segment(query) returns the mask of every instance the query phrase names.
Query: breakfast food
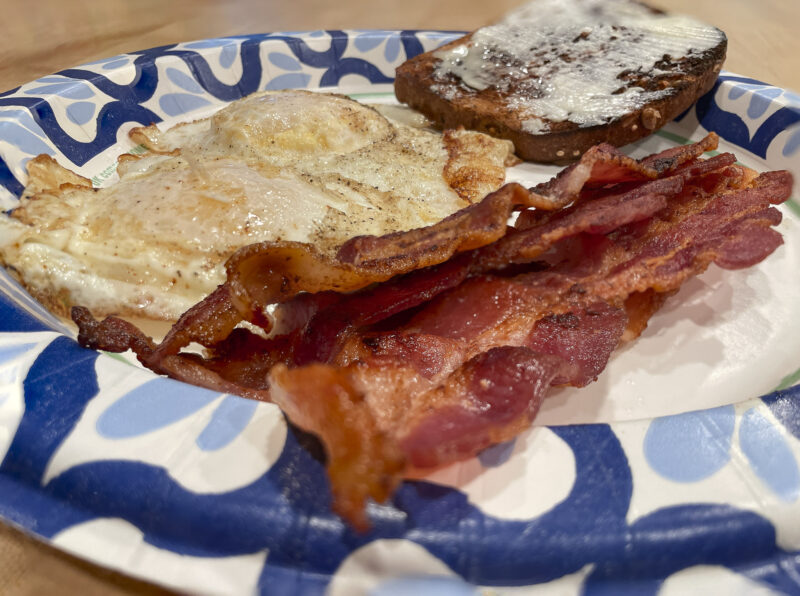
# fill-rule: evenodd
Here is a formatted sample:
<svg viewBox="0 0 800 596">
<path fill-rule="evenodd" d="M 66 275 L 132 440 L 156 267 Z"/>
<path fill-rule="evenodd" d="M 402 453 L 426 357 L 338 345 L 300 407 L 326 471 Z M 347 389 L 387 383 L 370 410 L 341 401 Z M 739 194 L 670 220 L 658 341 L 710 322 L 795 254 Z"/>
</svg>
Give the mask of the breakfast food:
<svg viewBox="0 0 800 596">
<path fill-rule="evenodd" d="M 595 145 L 555 177 L 530 189 L 502 182 L 511 143 L 456 129 L 439 136 L 390 122 L 373 111 L 337 96 L 293 92 L 255 95 L 201 121 L 181 125 L 165 133 L 152 126 L 133 130 L 132 137 L 151 152 L 143 158 L 124 157 L 118 185 L 99 191 L 45 157 L 32 161 L 30 185 L 9 226 L 19 236 L 3 256 L 28 284 L 43 273 L 31 265 L 41 245 L 75 258 L 81 250 L 100 263 L 99 269 L 46 266 L 76 283 L 32 291 L 64 309 L 78 301 L 71 311 L 83 347 L 119 352 L 130 350 L 151 370 L 192 384 L 278 404 L 293 424 L 318 436 L 325 451 L 336 511 L 358 528 L 369 527 L 364 504 L 389 498 L 402 478 L 473 455 L 528 428 L 552 386 L 585 386 L 598 378 L 616 347 L 640 335 L 652 315 L 690 278 L 714 263 L 729 270 L 752 266 L 780 245 L 778 204 L 788 197 L 792 178 L 785 172 L 758 173 L 736 164 L 731 153 L 702 158 L 718 144 L 715 136 L 635 161 L 608 144 Z M 724 36 L 705 49 L 685 48 L 686 35 L 674 34 L 681 58 L 662 57 L 653 64 L 635 52 L 639 66 L 625 74 L 624 88 L 614 89 L 576 97 L 563 119 L 513 104 L 519 127 L 529 136 L 571 139 L 553 154 L 560 159 L 591 131 L 611 131 L 633 114 L 640 128 L 655 128 L 662 114 L 711 84 L 724 52 Z M 618 38 L 648 46 L 647 39 L 631 33 L 631 23 L 665 22 L 637 4 L 613 3 L 628 16 L 575 36 L 586 62 L 618 67 Z M 136 314 L 171 317 L 182 304 L 188 308 L 161 342 L 122 318 L 102 315 L 125 308 L 108 300 L 117 290 L 116 270 L 143 260 Z M 509 86 L 541 99 L 571 91 L 533 89 L 511 69 Z M 572 10 L 551 5 L 560 33 L 570 31 Z M 76 225 L 60 217 L 70 208 L 81 215 Z M 165 297 L 177 286 L 183 303 Z M 444 88 L 435 91 L 450 100 L 458 95 Z M 444 77 L 456 78 L 456 59 Z M 556 54 L 565 65 L 578 59 Z"/>
<path fill-rule="evenodd" d="M 332 256 L 300 242 L 266 242 L 238 250 L 227 263 L 227 280 L 214 293 L 185 313 L 159 345 L 128 322 L 112 316 L 98 322 L 86 308 L 72 309 L 82 346 L 113 351 L 133 350 L 145 366 L 183 381 L 278 404 L 293 423 L 319 436 L 325 449 L 336 511 L 360 529 L 369 526 L 364 507 L 366 500 L 384 501 L 414 468 L 430 468 L 472 456 L 485 447 L 512 437 L 530 425 L 552 385 L 584 386 L 598 377 L 616 347 L 640 335 L 651 315 L 688 279 L 714 264 L 727 269 L 747 268 L 763 260 L 783 242 L 774 227 L 782 218 L 774 206 L 789 198 L 792 176 L 785 170 L 759 174 L 738 164 L 730 152 L 703 159 L 702 152 L 717 147 L 714 134 L 700 143 L 678 147 L 635 161 L 609 146 L 595 147 L 553 179 L 528 190 L 512 183 L 430 227 L 374 238 L 352 238 Z M 184 349 L 195 341 L 207 349 L 204 355 Z M 511 210 L 521 210 L 513 227 L 505 226 Z M 275 331 L 269 305 L 283 326 Z M 260 327 L 259 333 L 240 325 L 244 320 Z"/>
<path fill-rule="evenodd" d="M 379 234 L 429 225 L 480 198 L 503 184 L 506 163 L 512 159 L 511 144 L 474 132 L 454 130 L 441 134 L 395 123 L 373 109 L 343 96 L 305 91 L 259 92 L 229 105 L 212 116 L 161 132 L 153 125 L 132 130 L 130 137 L 150 150 L 142 156 L 124 155 L 119 159 L 119 181 L 105 188 L 93 188 L 89 181 L 61 167 L 50 156 L 40 156 L 29 162 L 29 181 L 19 205 L 8 217 L 0 214 L 0 261 L 14 272 L 34 297 L 55 313 L 68 316 L 70 306 L 80 303 L 99 315 L 112 313 L 153 319 L 174 320 L 224 281 L 224 262 L 237 248 L 254 242 L 280 240 L 311 242 L 324 253 L 356 234 Z"/>
<path fill-rule="evenodd" d="M 727 42 L 724 32 L 688 17 L 664 14 L 632 0 L 534 0 L 493 25 L 487 26 L 437 49 L 409 59 L 396 70 L 395 92 L 399 100 L 420 111 L 442 128 L 464 127 L 513 141 L 518 157 L 541 162 L 565 162 L 576 158 L 590 147 L 603 141 L 619 147 L 649 134 L 680 114 L 713 86 L 725 57 Z"/>
</svg>

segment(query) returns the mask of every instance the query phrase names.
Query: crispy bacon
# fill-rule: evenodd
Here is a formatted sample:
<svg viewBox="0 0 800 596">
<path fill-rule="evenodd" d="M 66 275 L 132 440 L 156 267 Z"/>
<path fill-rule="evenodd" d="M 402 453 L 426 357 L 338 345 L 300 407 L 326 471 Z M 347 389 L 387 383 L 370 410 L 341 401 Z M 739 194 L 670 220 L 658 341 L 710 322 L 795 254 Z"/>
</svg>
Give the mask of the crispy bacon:
<svg viewBox="0 0 800 596">
<path fill-rule="evenodd" d="M 564 210 L 556 212 L 527 211 L 520 214 L 514 229 L 497 241 L 482 248 L 476 266 L 484 270 L 499 269 L 512 264 L 532 261 L 562 239 L 582 232 L 605 233 L 625 224 L 645 219 L 665 207 L 669 198 L 680 192 L 683 186 L 683 179 L 677 176 L 648 182 L 629 190 L 594 200 L 580 203 Z"/>
<path fill-rule="evenodd" d="M 646 328 L 649 320 L 661 307 L 668 298 L 676 293 L 676 291 L 666 292 L 657 292 L 653 290 L 648 290 L 643 292 L 635 292 L 629 295 L 624 305 L 628 321 L 627 326 L 622 336 L 622 342 L 628 342 L 638 338 Z"/>
<path fill-rule="evenodd" d="M 114 352 L 124 352 L 130 349 L 135 353 L 150 354 L 155 350 L 155 343 L 131 323 L 115 317 L 108 317 L 101 322 L 95 320 L 88 309 L 84 307 L 77 306 L 72 308 L 71 317 L 79 327 L 78 341 L 82 346 L 92 349 Z"/>
<path fill-rule="evenodd" d="M 328 473 L 334 493 L 334 509 L 359 529 L 367 529 L 369 524 L 364 511 L 364 503 L 369 497 L 381 503 L 392 493 L 401 477 L 405 462 L 395 442 L 380 430 L 349 370 L 313 363 L 304 369 L 306 374 L 297 377 L 284 365 L 275 366 L 271 373 L 273 399 L 293 422 L 302 428 L 316 433 L 323 440 L 328 458 Z"/>
<path fill-rule="evenodd" d="M 504 346 L 490 349 L 473 357 L 433 388 L 414 399 L 398 430 L 395 439 L 409 464 L 418 467 L 432 467 L 471 456 L 489 445 L 511 438 L 529 426 L 534 418 L 549 387 L 556 378 L 571 377 L 572 369 L 562 358 L 539 353 L 527 347 Z"/>
<path fill-rule="evenodd" d="M 696 143 L 676 146 L 638 160 L 641 167 L 652 168 L 660 174 L 672 172 L 685 163 L 695 161 L 705 153 L 717 149 L 719 139 L 717 133 L 709 133 L 705 138 Z"/>
<path fill-rule="evenodd" d="M 557 383 L 585 384 L 599 374 L 623 332 L 626 319 L 624 311 L 600 303 L 593 309 L 534 321 L 514 346 L 502 343 L 484 350 L 473 350 L 470 342 L 429 335 L 396 331 L 363 334 L 351 343 L 363 343 L 360 356 L 346 364 L 315 364 L 294 368 L 276 366 L 269 375 L 273 398 L 296 424 L 320 436 L 330 455 L 338 451 L 374 449 L 370 441 L 380 438 L 384 449 L 393 444 L 402 463 L 390 478 L 383 462 L 374 461 L 375 453 L 365 452 L 355 458 L 362 464 L 357 477 L 340 483 L 332 472 L 331 481 L 338 513 L 361 525 L 365 497 L 380 499 L 386 486 L 394 486 L 409 468 L 437 466 L 468 457 L 491 444 L 511 438 L 529 426 L 550 386 Z M 336 407 L 357 413 L 358 425 L 332 425 L 330 417 L 317 417 L 319 400 L 324 400 L 335 399 Z M 372 429 L 370 438 L 364 436 L 364 428 Z"/>
<path fill-rule="evenodd" d="M 292 242 L 275 242 L 252 245 L 237 251 L 227 263 L 228 281 L 233 304 L 246 319 L 253 320 L 267 305 L 285 302 L 300 293 L 325 291 L 352 292 L 373 283 L 385 281 L 396 275 L 442 263 L 458 253 L 489 244 L 505 234 L 508 219 L 514 208 L 530 206 L 529 194 L 521 185 L 509 184 L 475 204 L 461 210 L 432 226 L 378 237 L 365 236 L 353 238 L 340 248 L 335 259 L 322 254 L 310 245 Z"/>
<path fill-rule="evenodd" d="M 652 315 L 687 279 L 704 271 L 712 262 L 729 269 L 751 266 L 769 255 L 782 241 L 774 227 L 781 215 L 773 206 L 787 199 L 793 182 L 787 172 L 756 173 L 737 165 L 729 153 L 700 160 L 700 154 L 717 146 L 713 134 L 699 143 L 676 148 L 636 161 L 607 146 L 598 146 L 551 181 L 528 191 L 511 184 L 432 227 L 380 237 L 357 237 L 342 246 L 335 257 L 320 254 L 311 246 L 291 242 L 256 245 L 240 250 L 228 263 L 228 282 L 185 314 L 160 345 L 129 324 L 112 317 L 98 324 L 84 308 L 72 311 L 82 345 L 114 351 L 132 349 L 148 368 L 188 382 L 277 403 L 293 423 L 318 435 L 326 449 L 335 509 L 360 529 L 368 526 L 363 506 L 368 499 L 384 501 L 411 468 L 436 466 L 470 456 L 490 444 L 510 438 L 530 425 L 550 386 L 567 384 L 580 387 L 598 378 L 615 347 L 640 335 Z M 269 339 L 240 325 L 243 320 L 274 333 Z M 205 356 L 181 350 L 192 341 L 206 346 Z M 506 224 L 513 209 L 539 207 L 522 212 L 512 228 Z M 264 311 L 267 305 L 276 305 L 277 328 Z"/>
<path fill-rule="evenodd" d="M 327 362 L 335 353 L 337 344 L 341 343 L 348 330 L 377 323 L 397 313 L 405 311 L 430 300 L 447 289 L 455 287 L 465 279 L 469 271 L 469 260 L 460 257 L 435 267 L 410 273 L 402 277 L 355 294 L 347 300 L 334 304 L 317 312 L 306 324 L 294 348 L 294 364 L 300 365 L 312 362 Z"/>
<path fill-rule="evenodd" d="M 557 356 L 575 366 L 575 370 L 570 376 L 554 378 L 553 385 L 569 384 L 580 388 L 595 380 L 605 367 L 612 352 L 618 345 L 628 324 L 627 312 L 623 309 L 615 308 L 604 302 L 599 302 L 581 310 L 573 310 L 562 314 L 545 317 L 539 320 L 525 340 L 525 345 L 541 353 Z"/>
<path fill-rule="evenodd" d="M 718 145 L 718 135 L 711 133 L 697 143 L 670 148 L 660 153 L 654 154 L 637 161 L 625 155 L 612 145 L 601 144 L 587 150 L 580 159 L 563 170 L 554 178 L 531 189 L 535 197 L 534 207 L 545 210 L 554 210 L 562 208 L 579 198 L 581 191 L 592 188 L 598 188 L 613 184 L 651 180 L 670 173 L 685 163 L 694 161 L 705 152 L 716 149 Z"/>
</svg>

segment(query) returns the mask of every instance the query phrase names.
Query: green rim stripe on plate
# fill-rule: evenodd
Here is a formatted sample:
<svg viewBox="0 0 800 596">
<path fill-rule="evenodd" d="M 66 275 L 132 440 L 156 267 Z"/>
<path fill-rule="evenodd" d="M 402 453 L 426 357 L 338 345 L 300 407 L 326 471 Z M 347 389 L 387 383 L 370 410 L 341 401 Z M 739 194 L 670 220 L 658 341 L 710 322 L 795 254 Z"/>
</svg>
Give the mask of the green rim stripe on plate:
<svg viewBox="0 0 800 596">
<path fill-rule="evenodd" d="M 693 142 L 692 140 L 677 134 L 662 130 L 658 130 L 655 134 L 662 137 L 677 143 L 685 144 L 689 144 Z M 796 216 L 800 217 L 800 203 L 795 198 L 791 197 L 784 203 Z M 710 156 L 717 155 L 721 152 L 715 151 L 709 151 Z"/>
<path fill-rule="evenodd" d="M 102 353 L 114 359 L 124 363 L 130 366 L 135 367 L 135 365 L 125 358 L 118 353 L 103 351 Z"/>
<path fill-rule="evenodd" d="M 395 94 L 391 91 L 386 92 L 373 92 L 351 93 L 347 94 L 349 98 L 356 99 L 362 99 L 370 97 L 383 97 L 392 96 Z"/>
<path fill-rule="evenodd" d="M 775 389 L 774 391 L 778 391 L 786 389 L 793 386 L 799 382 L 800 382 L 800 368 L 798 370 L 791 374 L 785 377 L 781 382 Z"/>
<path fill-rule="evenodd" d="M 790 210 L 797 216 L 800 217 L 800 202 L 793 198 L 789 198 L 785 203 Z"/>
<path fill-rule="evenodd" d="M 99 187 L 104 182 L 117 172 L 117 170 L 120 162 L 116 161 L 115 162 L 106 167 L 102 171 L 91 178 L 92 185 L 95 187 Z M 147 149 L 142 143 L 128 150 L 128 154 L 139 155 L 147 153 Z"/>
<path fill-rule="evenodd" d="M 694 142 L 692 140 L 677 134 L 662 130 L 658 130 L 655 134 L 671 141 L 685 145 L 690 144 Z M 707 153 L 712 156 L 719 155 L 721 152 L 714 150 L 712 151 L 708 151 Z"/>
</svg>

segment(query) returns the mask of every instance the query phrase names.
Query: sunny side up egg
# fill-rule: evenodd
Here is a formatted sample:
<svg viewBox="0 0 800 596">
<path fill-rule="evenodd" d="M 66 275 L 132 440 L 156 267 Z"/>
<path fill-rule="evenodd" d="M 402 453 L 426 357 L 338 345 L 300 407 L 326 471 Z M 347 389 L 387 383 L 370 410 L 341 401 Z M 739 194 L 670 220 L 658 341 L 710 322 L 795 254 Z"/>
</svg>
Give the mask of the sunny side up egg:
<svg viewBox="0 0 800 596">
<path fill-rule="evenodd" d="M 172 321 L 225 280 L 224 262 L 238 247 L 257 242 L 283 240 L 309 242 L 328 252 L 352 236 L 385 233 L 430 225 L 502 185 L 506 167 L 513 159 L 511 144 L 476 132 L 450 131 L 441 134 L 392 121 L 374 109 L 343 96 L 303 91 L 260 92 L 234 102 L 210 117 L 161 131 L 154 125 L 134 129 L 130 136 L 150 150 L 142 156 L 122 155 L 118 163 L 119 180 L 106 188 L 92 188 L 89 181 L 61 167 L 49 156 L 40 156 L 28 163 L 29 180 L 18 207 L 9 214 L 0 216 L 0 259 L 38 300 L 55 313 L 66 317 L 72 305 L 85 305 L 97 316 L 112 314 Z"/>
</svg>

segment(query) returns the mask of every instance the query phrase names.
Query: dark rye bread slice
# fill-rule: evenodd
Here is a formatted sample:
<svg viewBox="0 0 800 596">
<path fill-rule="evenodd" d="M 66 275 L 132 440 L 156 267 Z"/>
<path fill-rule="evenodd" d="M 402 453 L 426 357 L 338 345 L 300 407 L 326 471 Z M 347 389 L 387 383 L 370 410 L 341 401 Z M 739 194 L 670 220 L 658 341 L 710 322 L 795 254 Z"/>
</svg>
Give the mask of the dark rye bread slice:
<svg viewBox="0 0 800 596">
<path fill-rule="evenodd" d="M 721 39 L 714 47 L 704 51 L 674 58 L 665 56 L 648 72 L 619 70 L 620 89 L 640 87 L 647 91 L 665 90 L 664 94 L 602 124 L 583 125 L 567 120 L 556 121 L 544 119 L 550 130 L 542 133 L 532 133 L 524 129 L 525 114 L 515 105 L 514 93 L 526 93 L 525 81 L 510 90 L 500 90 L 493 86 L 480 90 L 468 87 L 457 75 L 437 73 L 440 52 L 467 44 L 474 34 L 469 34 L 433 51 L 422 54 L 408 60 L 397 69 L 394 88 L 397 99 L 424 114 L 437 126 L 443 129 L 463 127 L 513 141 L 518 156 L 529 161 L 563 163 L 577 159 L 588 148 L 602 142 L 621 146 L 647 136 L 679 115 L 713 87 L 725 58 L 727 43 L 725 36 L 719 31 Z M 571 56 L 561 56 L 568 63 Z"/>
</svg>

